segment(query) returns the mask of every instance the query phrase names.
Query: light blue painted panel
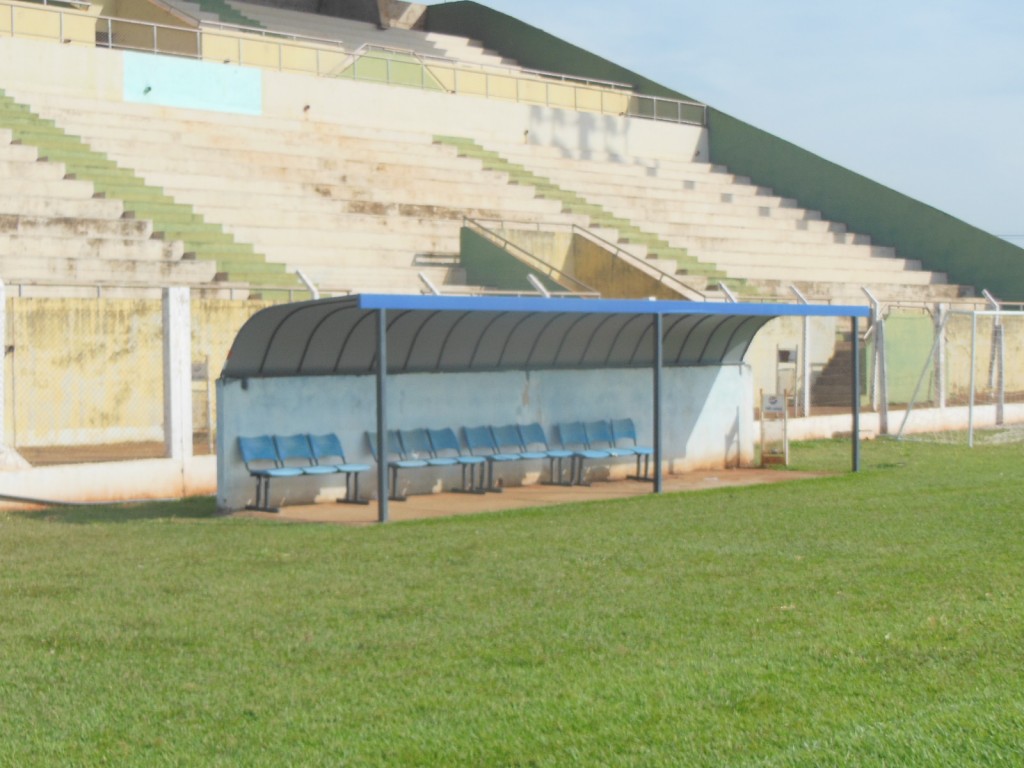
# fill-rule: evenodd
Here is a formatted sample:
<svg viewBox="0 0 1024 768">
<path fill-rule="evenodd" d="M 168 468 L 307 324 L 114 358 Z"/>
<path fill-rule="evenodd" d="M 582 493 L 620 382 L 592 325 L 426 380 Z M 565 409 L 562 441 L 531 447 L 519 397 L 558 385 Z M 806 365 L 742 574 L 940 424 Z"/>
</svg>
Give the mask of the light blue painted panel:
<svg viewBox="0 0 1024 768">
<path fill-rule="evenodd" d="M 165 106 L 252 115 L 262 115 L 262 73 L 258 70 L 234 65 L 131 52 L 125 52 L 124 57 L 124 99 L 128 102 L 157 104 Z"/>
</svg>

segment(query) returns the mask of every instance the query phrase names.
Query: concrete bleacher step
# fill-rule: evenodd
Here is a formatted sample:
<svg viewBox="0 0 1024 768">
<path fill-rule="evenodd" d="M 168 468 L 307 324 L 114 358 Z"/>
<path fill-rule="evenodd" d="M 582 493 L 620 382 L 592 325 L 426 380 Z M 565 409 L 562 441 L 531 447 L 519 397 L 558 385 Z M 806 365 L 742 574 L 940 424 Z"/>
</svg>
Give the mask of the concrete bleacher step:
<svg viewBox="0 0 1024 768">
<path fill-rule="evenodd" d="M 5 194 L 7 181 L 0 193 L 0 210 L 10 215 L 46 218 L 61 218 L 76 217 L 90 219 L 121 219 L 124 215 L 123 203 L 118 200 L 93 197 L 87 199 L 70 197 L 47 196 L 43 190 L 34 190 L 35 194 Z"/>
<path fill-rule="evenodd" d="M 8 251 L 0 237 L 0 268 L 9 279 L 19 280 L 72 281 L 136 283 L 144 285 L 174 284 L 195 285 L 211 283 L 215 280 L 215 267 L 207 262 L 185 261 L 174 261 L 132 258 L 128 256 L 121 258 L 91 258 L 54 256 L 49 249 L 29 254 L 22 254 Z"/>
<path fill-rule="evenodd" d="M 134 259 L 142 261 L 178 261 L 183 255 L 180 249 L 156 239 L 124 239 L 83 235 L 67 237 L 57 233 L 41 233 L 25 235 L 0 232 L 0 252 L 19 257 L 32 257 L 38 254 L 49 254 L 66 258 L 77 258 L 101 261 L 105 259 Z"/>
<path fill-rule="evenodd" d="M 822 220 L 821 213 L 800 208 L 798 201 L 776 196 L 772 190 L 751 184 L 749 179 L 729 174 L 726 168 L 707 165 L 701 171 L 694 162 L 659 163 L 613 157 L 573 157 L 554 149 L 510 144 L 508 153 L 563 188 L 585 190 L 590 201 L 601 205 L 618 217 L 644 223 L 645 228 L 664 240 L 755 286 L 770 287 L 770 278 L 782 271 L 819 289 L 824 285 L 892 283 L 907 288 L 918 286 L 920 292 L 929 293 L 945 283 L 947 276 L 923 270 L 920 261 L 900 259 L 892 247 L 873 245 L 869 236 L 848 231 L 844 224 Z"/>
<path fill-rule="evenodd" d="M 905 285 L 930 286 L 946 284 L 943 276 L 921 271 L 886 271 L 854 266 L 804 266 L 799 268 L 794 267 L 792 273 L 799 273 L 801 281 L 815 283 L 835 283 L 870 284 L 883 283 L 891 285 Z M 729 274 L 749 281 L 756 280 L 770 280 L 786 268 L 770 265 L 737 265 L 726 267 Z"/>
<path fill-rule="evenodd" d="M 239 248 L 237 243 L 219 227 L 206 222 L 187 206 L 178 203 L 159 189 L 149 185 L 129 169 L 121 166 L 102 153 L 94 150 L 79 137 L 69 133 L 52 120 L 45 119 L 0 89 L 0 122 L 17 140 L 35 145 L 40 157 L 63 165 L 71 181 L 80 180 L 89 184 L 90 196 L 95 193 L 121 200 L 125 213 L 140 220 L 151 219 L 153 224 L 131 224 L 127 226 L 151 226 L 154 234 L 161 233 L 165 239 L 179 239 L 183 241 L 183 248 L 198 258 L 214 263 L 214 273 L 234 281 L 247 279 L 251 271 L 261 280 L 268 269 L 260 263 L 265 260 L 249 246 Z M 282 285 L 297 285 L 297 279 L 279 267 L 277 273 Z M 175 219 L 163 219 L 159 214 L 174 211 L 180 215 Z M 59 182 L 65 186 L 69 179 Z"/>
<path fill-rule="evenodd" d="M 558 202 L 569 212 L 588 216 L 591 226 L 618 232 L 619 243 L 646 245 L 649 258 L 676 261 L 676 274 L 692 274 L 725 281 L 728 277 L 712 265 L 704 264 L 683 249 L 675 248 L 655 235 L 644 231 L 632 222 L 615 216 L 599 205 L 590 202 L 574 191 L 563 189 L 548 179 L 532 172 L 471 140 L 460 137 L 437 136 L 435 141 L 457 148 L 460 153 L 483 161 L 486 168 L 507 173 L 514 184 L 526 185 L 535 190 L 538 195 Z"/>
<path fill-rule="evenodd" d="M 31 235 L 39 233 L 50 233 L 58 229 L 68 237 L 92 237 L 149 239 L 153 234 L 152 222 L 144 220 L 119 219 L 92 219 L 84 217 L 51 217 L 29 216 L 7 213 L 0 211 L 0 234 L 8 234 Z"/>
</svg>

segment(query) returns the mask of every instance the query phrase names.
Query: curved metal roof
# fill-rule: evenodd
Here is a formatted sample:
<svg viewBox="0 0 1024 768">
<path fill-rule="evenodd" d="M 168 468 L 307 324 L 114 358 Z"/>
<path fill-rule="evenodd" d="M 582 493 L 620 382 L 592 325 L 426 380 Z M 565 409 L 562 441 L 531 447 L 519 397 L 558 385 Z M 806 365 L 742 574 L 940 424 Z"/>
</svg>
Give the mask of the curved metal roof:
<svg viewBox="0 0 1024 768">
<path fill-rule="evenodd" d="M 387 373 L 496 371 L 509 370 L 650 367 L 654 364 L 653 316 L 662 316 L 663 365 L 670 367 L 740 363 L 757 331 L 773 318 L 781 316 L 867 317 L 867 307 L 588 299 L 464 297 L 366 294 L 273 306 L 256 313 L 237 334 L 222 375 L 227 378 L 272 377 L 327 375 L 367 375 L 376 372 L 378 310 L 386 311 Z"/>
</svg>

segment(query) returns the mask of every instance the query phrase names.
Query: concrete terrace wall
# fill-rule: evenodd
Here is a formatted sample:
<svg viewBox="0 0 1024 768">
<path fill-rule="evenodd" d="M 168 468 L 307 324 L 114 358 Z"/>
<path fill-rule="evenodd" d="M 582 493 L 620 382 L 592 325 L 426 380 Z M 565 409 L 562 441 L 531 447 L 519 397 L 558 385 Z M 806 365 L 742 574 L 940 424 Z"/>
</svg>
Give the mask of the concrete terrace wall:
<svg viewBox="0 0 1024 768">
<path fill-rule="evenodd" d="M 388 388 L 388 417 L 391 428 L 440 428 L 540 421 L 551 434 L 554 423 L 631 416 L 636 422 L 640 441 L 649 445 L 653 439 L 651 370 L 594 370 L 450 374 L 414 374 L 390 377 Z M 237 510 L 253 500 L 255 484 L 243 467 L 237 445 L 238 436 L 334 431 L 341 437 L 349 462 L 372 462 L 365 433 L 375 428 L 376 401 L 374 377 L 306 377 L 249 380 L 244 389 L 241 381 L 218 382 L 218 509 Z M 743 365 L 718 368 L 667 369 L 664 373 L 663 425 L 666 465 L 670 472 L 748 464 L 753 460 L 752 393 L 749 370 Z M 336 497 L 345 486 L 324 488 L 324 479 L 290 478 L 271 483 L 271 503 L 296 503 Z M 402 489 L 411 493 L 425 493 L 460 484 L 458 469 L 431 469 L 400 472 Z M 510 485 L 535 482 L 544 462 L 528 462 L 498 469 L 495 475 Z M 611 466 L 613 476 L 624 476 L 634 465 L 627 459 Z M 376 487 L 371 473 L 361 487 L 367 495 Z"/>
<path fill-rule="evenodd" d="M 700 158 L 728 166 L 732 172 L 750 177 L 757 184 L 771 187 L 780 195 L 796 198 L 802 207 L 819 210 L 828 219 L 846 223 L 851 230 L 870 235 L 877 244 L 895 246 L 902 258 L 920 260 L 925 269 L 946 272 L 952 282 L 993 290 L 999 298 L 1010 301 L 1024 299 L 1024 250 L 944 213 L 846 169 L 720 111 L 709 108 L 709 154 Z M 602 78 L 632 84 L 642 94 L 675 98 L 690 98 L 515 19 L 472 2 L 454 2 L 429 7 L 427 23 L 428 30 L 472 37 L 500 54 L 516 59 L 522 66 L 563 72 L 583 77 Z"/>
</svg>

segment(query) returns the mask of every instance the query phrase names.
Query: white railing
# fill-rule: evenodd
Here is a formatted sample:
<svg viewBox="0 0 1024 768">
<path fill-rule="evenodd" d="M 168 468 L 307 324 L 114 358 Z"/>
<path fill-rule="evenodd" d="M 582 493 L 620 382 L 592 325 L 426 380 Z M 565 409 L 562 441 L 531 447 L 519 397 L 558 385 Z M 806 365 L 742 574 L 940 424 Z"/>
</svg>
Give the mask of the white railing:
<svg viewBox="0 0 1024 768">
<path fill-rule="evenodd" d="M 43 4 L 0 2 L 0 34 L 56 40 L 61 42 L 188 57 L 326 77 L 343 77 L 552 107 L 696 125 L 706 125 L 706 105 L 638 94 L 622 83 L 505 66 L 481 65 L 394 48 L 367 45 L 350 52 L 341 42 L 220 23 L 204 23 L 197 29 L 105 16 L 95 16 L 76 10 Z"/>
</svg>

